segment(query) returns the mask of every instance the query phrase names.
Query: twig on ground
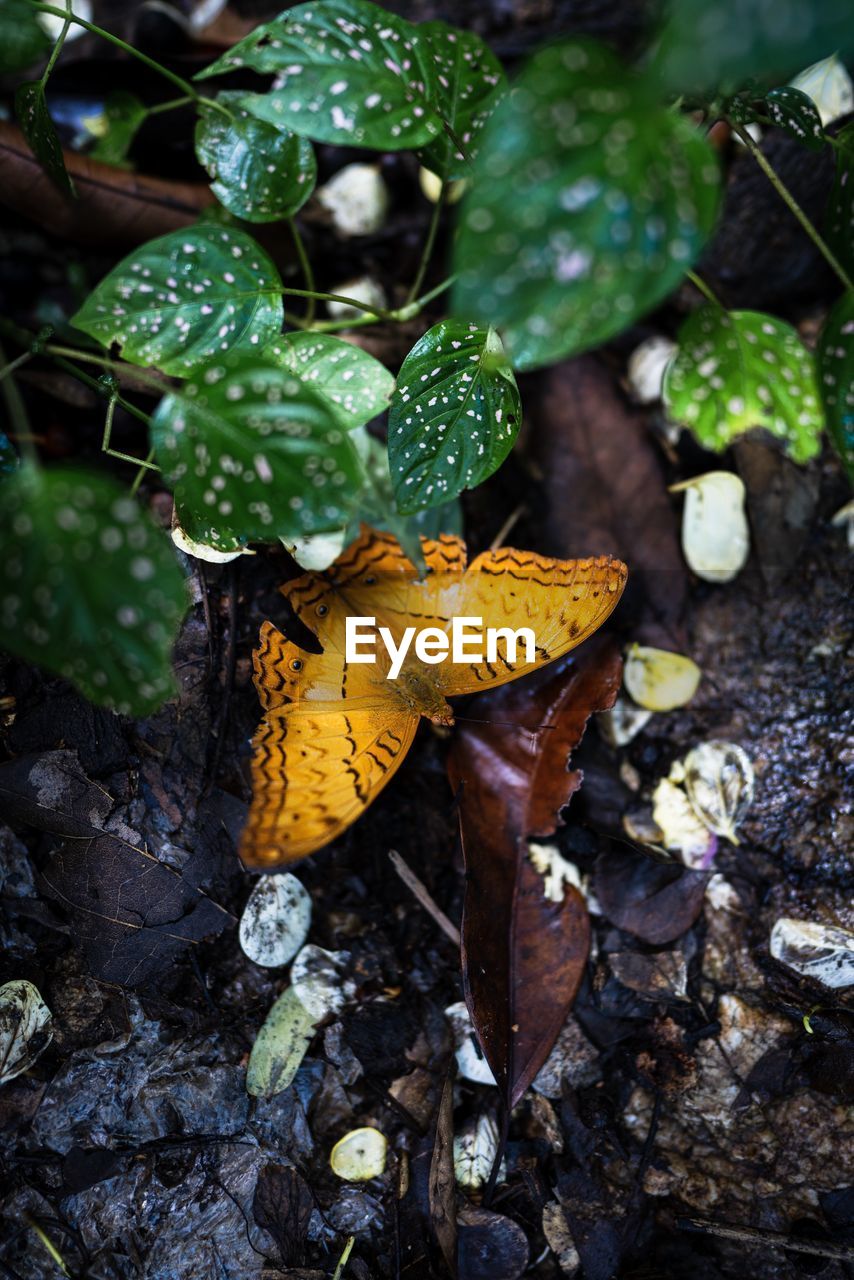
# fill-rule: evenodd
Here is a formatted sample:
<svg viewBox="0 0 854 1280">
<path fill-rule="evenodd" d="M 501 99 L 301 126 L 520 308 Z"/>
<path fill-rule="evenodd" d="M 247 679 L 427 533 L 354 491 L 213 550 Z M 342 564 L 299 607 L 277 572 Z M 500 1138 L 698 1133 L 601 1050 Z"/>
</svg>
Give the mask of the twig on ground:
<svg viewBox="0 0 854 1280">
<path fill-rule="evenodd" d="M 389 850 L 389 857 L 396 872 L 418 901 L 458 949 L 461 943 L 460 932 L 439 907 L 436 903 L 423 883 L 408 866 L 399 853 L 394 850 Z"/>
</svg>

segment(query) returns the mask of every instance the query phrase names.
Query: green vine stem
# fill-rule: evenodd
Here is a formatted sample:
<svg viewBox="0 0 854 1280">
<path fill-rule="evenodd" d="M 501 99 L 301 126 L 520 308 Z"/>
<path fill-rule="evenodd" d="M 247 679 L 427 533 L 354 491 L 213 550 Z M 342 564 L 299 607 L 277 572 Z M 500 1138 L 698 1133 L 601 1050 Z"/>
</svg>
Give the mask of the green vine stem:
<svg viewBox="0 0 854 1280">
<path fill-rule="evenodd" d="M 722 310 L 725 310 L 722 304 L 708 284 L 692 270 L 688 270 L 685 275 L 703 295 L 708 301 Z"/>
<path fill-rule="evenodd" d="M 315 282 L 313 270 L 305 246 L 301 233 L 294 217 L 287 219 L 298 258 L 308 292 L 313 293 L 315 289 Z M 314 320 L 316 305 L 316 297 L 310 297 L 307 302 L 306 313 L 302 323 L 303 327 L 310 328 Z"/>
<path fill-rule="evenodd" d="M 730 120 L 730 127 L 747 148 L 777 192 L 801 224 L 807 234 L 848 291 L 854 290 L 854 283 L 843 266 L 768 161 L 761 149 L 743 126 Z"/>
<path fill-rule="evenodd" d="M 42 75 L 40 82 L 43 90 L 44 89 L 61 52 L 73 20 L 72 7 L 72 0 L 65 0 L 64 23 L 52 50 L 47 64 Z"/>
<path fill-rule="evenodd" d="M 4 366 L 0 375 L 0 394 L 5 402 L 14 437 L 21 447 L 21 452 L 30 464 L 36 465 L 38 460 L 31 433 L 29 421 L 24 403 L 14 379 L 14 373 L 30 355 L 29 351 L 7 365 L 4 347 L 0 343 L 0 362 Z"/>
<path fill-rule="evenodd" d="M 188 98 L 197 103 L 205 103 L 226 114 L 231 115 L 221 104 L 199 93 L 192 84 L 120 38 L 103 28 L 53 5 L 31 0 L 32 6 L 36 11 L 57 16 L 84 28 L 106 40 L 146 65 L 157 73 L 169 80 Z"/>
<path fill-rule="evenodd" d="M 108 456 L 137 465 L 142 470 L 149 470 L 160 471 L 159 467 L 148 459 L 144 461 L 134 456 L 112 448 L 111 443 L 112 428 L 115 408 L 121 398 L 115 393 L 110 396 L 107 407 L 101 445 L 102 452 Z"/>
<path fill-rule="evenodd" d="M 429 265 L 448 192 L 448 179 L 443 179 L 432 213 L 416 276 L 407 296 L 407 302 L 412 302 L 417 297 L 422 286 Z"/>
</svg>

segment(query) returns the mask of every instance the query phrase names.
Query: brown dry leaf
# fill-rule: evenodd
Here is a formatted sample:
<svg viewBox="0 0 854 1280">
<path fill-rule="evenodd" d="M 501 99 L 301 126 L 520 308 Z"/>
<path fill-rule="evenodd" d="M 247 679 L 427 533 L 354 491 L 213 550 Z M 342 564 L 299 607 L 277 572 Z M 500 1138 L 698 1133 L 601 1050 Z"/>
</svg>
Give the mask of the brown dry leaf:
<svg viewBox="0 0 854 1280">
<path fill-rule="evenodd" d="M 595 891 L 605 915 L 614 925 L 655 946 L 661 946 L 676 939 L 688 929 L 700 914 L 710 873 L 689 869 L 681 863 L 660 862 L 629 849 L 612 844 L 611 848 L 597 859 L 595 873 Z"/>
<path fill-rule="evenodd" d="M 621 398 L 612 375 L 593 357 L 583 356 L 557 366 L 541 377 L 538 395 L 531 398 L 528 416 L 532 428 L 530 452 L 543 476 L 544 498 L 543 535 L 538 544 L 544 553 L 565 556 L 613 554 L 627 561 L 631 571 L 622 610 L 634 619 L 633 638 L 681 652 L 685 642 L 681 624 L 688 580 L 681 552 L 677 520 L 651 436 L 646 427 L 643 414 L 629 408 Z"/>
<path fill-rule="evenodd" d="M 64 163 L 77 191 L 77 200 L 61 193 L 40 166 L 18 128 L 0 120 L 0 203 L 26 217 L 53 235 L 82 244 L 96 244 L 103 247 L 135 245 L 194 223 L 203 210 L 215 202 L 207 184 L 167 181 L 108 166 L 69 150 L 63 152 Z"/>
<path fill-rule="evenodd" d="M 486 1059 L 510 1107 L 518 1101 L 547 1058 L 578 989 L 589 947 L 589 923 L 583 897 L 570 886 L 558 902 L 546 898 L 542 879 L 526 856 L 526 837 L 551 835 L 560 823 L 560 811 L 581 783 L 581 773 L 567 771 L 568 756 L 580 741 L 590 714 L 613 705 L 621 679 L 621 660 L 614 642 L 598 636 L 577 651 L 524 681 L 481 696 L 471 707 L 483 723 L 460 723 L 447 765 L 453 787 L 462 787 L 460 808 L 467 881 L 462 930 L 462 959 L 466 1001 Z"/>
</svg>

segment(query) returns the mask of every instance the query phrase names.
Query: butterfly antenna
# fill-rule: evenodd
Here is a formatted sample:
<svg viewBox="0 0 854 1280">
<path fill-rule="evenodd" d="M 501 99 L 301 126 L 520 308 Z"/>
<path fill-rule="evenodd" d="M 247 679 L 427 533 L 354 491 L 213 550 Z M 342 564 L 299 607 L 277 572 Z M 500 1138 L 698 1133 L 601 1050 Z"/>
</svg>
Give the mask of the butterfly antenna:
<svg viewBox="0 0 854 1280">
<path fill-rule="evenodd" d="M 551 725 L 543 725 L 533 729 L 516 722 L 511 722 L 497 721 L 490 719 L 481 719 L 459 715 L 455 713 L 454 718 L 455 722 L 463 722 L 490 725 L 496 727 L 505 727 L 515 729 L 527 733 L 531 736 L 536 736 L 541 733 L 555 728 L 557 726 Z"/>
</svg>

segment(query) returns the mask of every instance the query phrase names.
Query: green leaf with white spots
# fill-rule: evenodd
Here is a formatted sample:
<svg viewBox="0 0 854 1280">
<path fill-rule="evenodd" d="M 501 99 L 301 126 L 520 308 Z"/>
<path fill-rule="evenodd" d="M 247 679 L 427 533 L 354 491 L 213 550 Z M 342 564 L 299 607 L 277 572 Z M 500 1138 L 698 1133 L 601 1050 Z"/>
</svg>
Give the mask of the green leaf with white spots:
<svg viewBox="0 0 854 1280">
<path fill-rule="evenodd" d="M 180 391 L 166 396 L 159 404 L 151 423 L 151 437 L 158 462 L 174 492 L 179 522 L 196 539 L 221 550 L 231 550 L 245 541 L 289 540 L 342 526 L 350 516 L 354 496 L 363 478 L 358 456 L 325 396 L 259 352 L 233 352 L 195 375 Z"/>
<path fill-rule="evenodd" d="M 827 241 L 849 273 L 854 275 L 854 121 L 838 132 L 836 139 L 836 169 L 834 183 L 825 214 L 825 230 Z"/>
<path fill-rule="evenodd" d="M 440 113 L 465 148 L 464 157 L 445 131 L 419 153 L 420 162 L 439 176 L 447 179 L 464 178 L 469 172 L 469 163 L 477 154 L 482 130 L 507 89 L 506 77 L 499 61 L 478 36 L 437 21 L 420 25 L 417 29 L 419 39 L 426 42 L 434 63 L 434 72 L 441 90 Z"/>
<path fill-rule="evenodd" d="M 89 700 L 129 715 L 147 715 L 174 692 L 171 651 L 188 599 L 184 578 L 168 535 L 111 479 L 77 468 L 37 469 L 29 465 L 0 483 L 0 646 L 73 682 Z"/>
<path fill-rule="evenodd" d="M 780 129 L 800 142 L 809 149 L 816 151 L 821 150 L 827 140 L 817 106 L 805 92 L 793 86 L 785 86 L 766 92 L 759 87 L 753 86 L 724 102 L 721 114 L 734 123 L 744 125 L 754 123 L 769 124 Z"/>
<path fill-rule="evenodd" d="M 269 93 L 244 96 L 244 105 L 259 118 L 319 141 L 392 150 L 421 146 L 437 136 L 443 128 L 433 99 L 437 88 L 430 49 L 411 23 L 365 0 L 314 0 L 287 10 L 269 23 L 258 27 L 197 77 L 203 78 L 241 67 L 276 76 L 276 85 Z"/>
<path fill-rule="evenodd" d="M 667 21 L 651 73 L 663 87 L 692 94 L 705 90 L 731 92 L 753 75 L 785 80 L 809 64 L 838 51 L 842 57 L 854 51 L 854 24 L 851 20 L 850 0 L 669 0 Z"/>
<path fill-rule="evenodd" d="M 126 167 L 127 156 L 138 131 L 149 115 L 149 110 L 136 95 L 121 90 L 107 96 L 102 115 L 93 127 L 99 130 L 98 140 L 90 153 L 93 159 L 118 167 Z"/>
<path fill-rule="evenodd" d="M 521 425 L 521 403 L 513 372 L 496 330 L 449 319 L 433 327 L 421 338 L 403 362 L 389 412 L 388 441 L 389 465 L 398 509 L 403 515 L 441 505 L 468 488 L 475 487 L 495 472 L 510 452 Z"/>
<path fill-rule="evenodd" d="M 280 278 L 274 264 L 253 239 L 241 231 L 204 222 L 148 242 L 119 263 L 96 287 L 70 323 L 105 345 L 119 343 L 124 359 L 143 366 L 154 365 L 165 373 L 183 376 L 237 346 L 262 345 L 280 333 L 283 319 Z"/>
<path fill-rule="evenodd" d="M 732 440 L 751 428 L 762 427 L 783 441 L 791 458 L 801 463 L 818 454 L 823 421 L 813 359 L 792 327 L 771 316 L 757 312 L 729 312 L 710 304 L 695 311 L 680 329 L 677 351 L 666 371 L 663 388 L 664 404 L 672 421 L 689 427 L 704 447 L 722 452 Z"/>
<path fill-rule="evenodd" d="M 826 140 L 820 116 L 815 104 L 807 94 L 796 88 L 789 86 L 784 86 L 770 91 L 764 101 L 765 110 L 772 124 L 800 142 L 809 149 L 817 151 L 822 149 Z"/>
<path fill-rule="evenodd" d="M 241 106 L 239 93 L 227 92 L 219 95 L 217 101 L 232 113 L 231 117 L 213 107 L 202 106 L 196 129 L 195 144 L 197 157 L 212 179 L 211 189 L 223 206 L 235 216 L 254 223 L 272 222 L 290 217 L 305 203 L 314 188 L 317 174 L 314 151 L 310 142 L 288 131 L 255 118 Z"/>
<path fill-rule="evenodd" d="M 654 86 L 629 72 L 610 51 L 590 41 L 570 41 L 548 47 L 532 58 L 486 127 L 471 189 L 463 201 L 455 262 L 459 277 L 454 296 L 455 312 L 498 327 L 516 369 L 534 368 L 602 343 L 658 304 L 679 282 L 713 228 L 719 195 L 719 170 L 712 150 L 687 119 L 661 106 Z"/>
<path fill-rule="evenodd" d="M 854 486 L 854 294 L 847 292 L 839 300 L 828 315 L 818 343 L 817 358 L 819 385 L 826 416 L 827 429 L 842 460 L 850 481 Z"/>
<path fill-rule="evenodd" d="M 22 131 L 30 148 L 41 166 L 59 189 L 67 195 L 75 196 L 74 188 L 65 166 L 61 144 L 47 106 L 44 87 L 40 80 L 20 85 L 15 94 L 15 111 Z"/>
<path fill-rule="evenodd" d="M 353 344 L 330 334 L 303 332 L 291 332 L 278 339 L 267 348 L 267 353 L 283 367 L 323 394 L 341 424 L 348 430 L 363 425 L 381 413 L 388 407 L 395 381 L 390 372 L 370 354 Z"/>
<path fill-rule="evenodd" d="M 28 0 L 3 0 L 0 10 L 0 74 L 9 74 L 25 70 L 47 55 L 50 48 L 50 40 L 40 23 L 36 12 Z"/>
</svg>

